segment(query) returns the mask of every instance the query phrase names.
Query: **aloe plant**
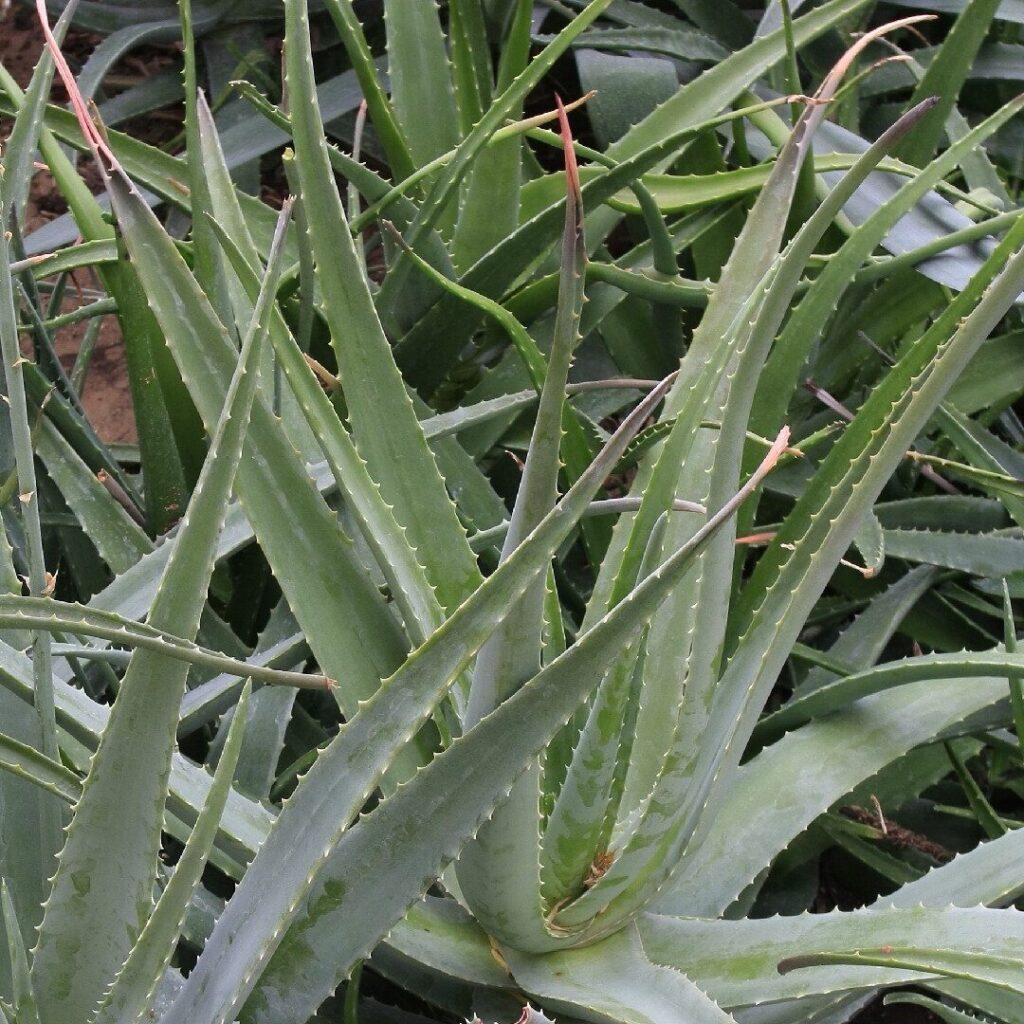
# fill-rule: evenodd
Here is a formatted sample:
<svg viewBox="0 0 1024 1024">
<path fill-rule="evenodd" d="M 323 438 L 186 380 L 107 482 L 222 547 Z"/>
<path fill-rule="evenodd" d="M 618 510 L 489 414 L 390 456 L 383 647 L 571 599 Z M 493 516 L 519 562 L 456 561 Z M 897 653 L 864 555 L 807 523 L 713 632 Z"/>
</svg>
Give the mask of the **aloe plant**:
<svg viewBox="0 0 1024 1024">
<path fill-rule="evenodd" d="M 328 139 L 305 0 L 285 0 L 284 104 L 242 85 L 256 118 L 290 141 L 283 163 L 293 195 L 279 212 L 239 188 L 229 139 L 197 85 L 196 28 L 209 11 L 183 4 L 187 151 L 174 157 L 95 121 L 60 51 L 58 23 L 32 83 L 24 93 L 1 71 L 0 88 L 16 118 L 0 187 L 0 329 L 8 386 L 0 432 L 7 484 L 0 558 L 0 798 L 20 816 L 0 855 L 8 961 L 0 975 L 0 1014 L 13 1024 L 219 1024 L 371 1019 L 381 1010 L 359 987 L 369 972 L 446 1017 L 557 1019 L 631 1022 L 846 1021 L 882 990 L 960 1022 L 974 1011 L 1007 1023 L 1023 1019 L 1020 832 L 969 768 L 983 754 L 994 778 L 1018 779 L 1023 667 L 1014 609 L 1024 564 L 1016 323 L 1024 284 L 1024 222 L 985 147 L 1021 112 L 1018 98 L 967 128 L 952 95 L 927 94 L 941 68 L 970 73 L 953 48 L 935 54 L 909 106 L 870 142 L 850 114 L 886 39 L 923 20 L 914 15 L 858 33 L 808 97 L 798 82 L 866 10 L 865 0 L 833 0 L 750 34 L 698 3 L 679 18 L 628 0 L 572 1 L 536 27 L 530 2 L 383 3 L 383 64 L 351 0 L 326 0 L 320 12 L 361 89 L 384 174 Z M 66 273 L 95 266 L 104 289 L 79 316 L 116 315 L 164 369 L 137 454 L 111 452 L 83 418 L 77 381 L 48 363 Z M 81 241 L 39 255 L 61 228 L 21 239 L 19 220 L 36 149 L 67 196 Z M 622 117 L 601 96 L 540 111 L 526 101 L 571 59 L 584 86 L 623 82 Z M 856 911 L 816 906 L 822 852 L 841 854 L 870 892 Z M 84 150 L 101 168 L 111 213 L 85 187 L 62 145 Z M 980 47 L 993 13 L 970 7 L 952 37 Z M 966 821 L 961 856 L 949 859 L 938 822 Z M 74 101 L 71 113 L 44 103 L 55 66 Z M 209 439 L 168 418 L 185 394 Z M 567 107 L 588 120 L 599 149 L 575 141 Z M 710 65 L 679 86 L 669 54 Z M 175 472 L 185 515 L 158 515 Z M 192 226 L 183 240 L 154 211 L 164 205 Z M 899 822 L 919 804 L 928 808 L 918 831 Z M 34 360 L 18 354 L 25 325 Z"/>
</svg>

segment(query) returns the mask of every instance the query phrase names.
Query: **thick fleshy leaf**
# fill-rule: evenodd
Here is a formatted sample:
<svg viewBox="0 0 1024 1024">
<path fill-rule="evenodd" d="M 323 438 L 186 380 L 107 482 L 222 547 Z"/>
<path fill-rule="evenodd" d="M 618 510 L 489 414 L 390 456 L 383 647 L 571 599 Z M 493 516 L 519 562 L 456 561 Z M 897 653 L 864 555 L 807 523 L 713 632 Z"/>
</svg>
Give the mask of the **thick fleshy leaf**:
<svg viewBox="0 0 1024 1024">
<path fill-rule="evenodd" d="M 170 763 L 187 666 L 156 651 L 139 650 L 133 656 L 77 804 L 43 918 L 32 966 L 44 1019 L 87 1019 L 124 961 L 150 913 Z M 211 449 L 182 528 L 183 541 L 169 558 L 149 615 L 150 626 L 193 638 L 206 600 L 217 541 L 240 458 L 257 385 L 256 360 L 266 333 L 266 309 L 273 300 L 280 272 L 280 247 L 285 215 L 265 281 L 263 297 L 239 357 Z M 109 182 L 115 204 L 124 204 L 130 188 L 115 168 Z M 88 958 L 78 956 L 88 947 Z"/>
</svg>

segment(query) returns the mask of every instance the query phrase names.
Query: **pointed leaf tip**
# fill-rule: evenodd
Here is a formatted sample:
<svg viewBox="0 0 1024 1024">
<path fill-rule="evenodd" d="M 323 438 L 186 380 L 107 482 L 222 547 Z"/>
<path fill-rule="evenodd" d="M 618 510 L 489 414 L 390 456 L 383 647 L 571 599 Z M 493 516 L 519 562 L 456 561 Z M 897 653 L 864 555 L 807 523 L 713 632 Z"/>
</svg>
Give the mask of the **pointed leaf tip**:
<svg viewBox="0 0 1024 1024">
<path fill-rule="evenodd" d="M 568 195 L 575 203 L 580 204 L 580 178 L 574 149 L 572 132 L 568 121 L 567 112 L 560 96 L 556 93 L 555 98 L 561 134 L 564 148 Z"/>
</svg>

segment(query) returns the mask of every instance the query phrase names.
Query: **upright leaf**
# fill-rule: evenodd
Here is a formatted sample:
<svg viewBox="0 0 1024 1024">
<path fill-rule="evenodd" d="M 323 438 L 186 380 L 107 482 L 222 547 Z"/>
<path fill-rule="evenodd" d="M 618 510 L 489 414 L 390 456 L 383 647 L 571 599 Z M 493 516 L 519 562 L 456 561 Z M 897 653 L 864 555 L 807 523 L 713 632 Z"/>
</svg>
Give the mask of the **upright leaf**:
<svg viewBox="0 0 1024 1024">
<path fill-rule="evenodd" d="M 213 844 L 238 762 L 246 726 L 251 683 L 247 683 L 235 708 L 229 733 L 221 755 L 209 794 L 170 879 L 97 1014 L 92 1019 L 91 1024 L 135 1024 L 146 1012 L 174 952 L 190 901 L 198 885 Z"/>
<path fill-rule="evenodd" d="M 373 306 L 373 300 L 360 270 L 340 196 L 334 183 L 313 84 L 313 71 L 304 0 L 288 0 L 286 7 L 286 69 L 293 102 L 292 116 L 298 177 L 302 187 L 324 307 L 356 444 L 386 501 L 394 507 L 396 519 L 405 528 L 443 607 L 450 611 L 462 601 L 479 582 L 479 571 L 425 438 Z"/>
<path fill-rule="evenodd" d="M 579 341 L 579 321 L 584 298 L 586 251 L 579 180 L 567 117 L 558 100 L 566 162 L 567 202 L 561 254 L 559 292 L 554 336 L 526 463 L 501 556 L 506 560 L 556 504 L 566 389 L 573 353 Z M 505 801 L 464 852 L 457 869 L 461 888 L 483 927 L 499 933 L 515 946 L 548 942 L 541 903 L 539 842 L 541 765 L 538 760 L 520 778 Z M 471 728 L 539 671 L 545 622 L 546 577 L 540 577 L 529 587 L 479 653 L 475 666 L 466 723 Z"/>
<path fill-rule="evenodd" d="M 87 1020 L 124 962 L 150 914 L 170 764 L 187 665 L 153 651 L 140 650 L 134 653 L 78 802 L 44 914 L 32 967 L 44 1021 Z M 289 210 L 284 208 L 263 292 L 232 378 L 224 410 L 182 528 L 182 535 L 167 563 L 149 615 L 149 625 L 193 639 L 206 599 L 217 541 L 240 457 L 258 380 L 255 369 L 280 271 L 280 245 Z M 116 211 L 128 205 L 131 187 L 115 167 L 108 182 Z"/>
</svg>

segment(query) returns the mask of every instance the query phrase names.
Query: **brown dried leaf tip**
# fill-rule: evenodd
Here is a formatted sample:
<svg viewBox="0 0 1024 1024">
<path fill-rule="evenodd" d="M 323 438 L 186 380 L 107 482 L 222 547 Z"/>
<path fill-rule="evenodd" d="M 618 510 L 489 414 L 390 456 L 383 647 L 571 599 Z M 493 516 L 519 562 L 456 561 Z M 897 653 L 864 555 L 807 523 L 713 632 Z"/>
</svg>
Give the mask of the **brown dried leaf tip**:
<svg viewBox="0 0 1024 1024">
<path fill-rule="evenodd" d="M 609 869 L 612 865 L 615 859 L 615 855 L 611 850 L 597 853 L 589 868 L 583 883 L 585 889 L 591 889 Z"/>
</svg>

